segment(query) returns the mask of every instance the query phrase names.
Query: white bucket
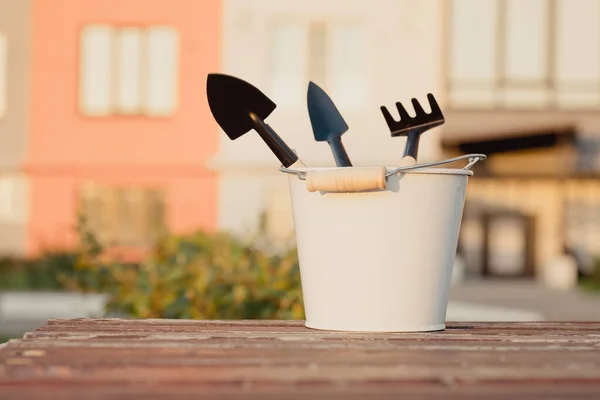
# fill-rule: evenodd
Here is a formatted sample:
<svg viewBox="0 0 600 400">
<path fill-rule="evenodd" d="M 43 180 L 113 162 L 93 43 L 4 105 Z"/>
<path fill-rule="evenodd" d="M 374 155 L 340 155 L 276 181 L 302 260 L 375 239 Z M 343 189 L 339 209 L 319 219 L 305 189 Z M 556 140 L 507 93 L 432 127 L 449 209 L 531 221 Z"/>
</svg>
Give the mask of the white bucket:
<svg viewBox="0 0 600 400">
<path fill-rule="evenodd" d="M 474 174 L 469 168 L 486 155 L 474 154 L 434 163 L 395 168 L 280 168 L 284 172 L 290 172 L 289 179 L 306 320 L 305 326 L 314 329 L 344 331 L 398 332 L 435 331 L 444 329 L 450 282 L 465 198 L 468 178 Z M 427 168 L 468 158 L 471 162 L 462 169 Z M 316 179 L 324 170 L 339 175 L 336 179 Z M 352 181 L 354 177 L 364 174 L 378 178 L 365 185 L 365 179 Z"/>
</svg>

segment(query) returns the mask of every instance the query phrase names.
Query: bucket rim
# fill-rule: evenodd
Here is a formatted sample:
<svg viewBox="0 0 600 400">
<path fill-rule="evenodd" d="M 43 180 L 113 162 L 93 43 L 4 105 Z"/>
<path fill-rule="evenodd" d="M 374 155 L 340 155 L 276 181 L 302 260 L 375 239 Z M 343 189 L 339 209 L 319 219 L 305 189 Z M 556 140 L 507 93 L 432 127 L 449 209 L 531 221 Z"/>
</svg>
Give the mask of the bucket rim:
<svg viewBox="0 0 600 400">
<path fill-rule="evenodd" d="M 461 175 L 472 176 L 475 174 L 472 170 L 449 168 L 424 168 L 395 172 L 393 171 L 400 167 L 396 166 L 390 166 L 384 167 L 386 171 L 386 174 L 394 175 L 407 174 L 422 174 L 429 175 L 427 174 L 456 175 Z M 303 174 L 314 171 L 337 170 L 342 170 L 351 167 L 341 167 L 329 166 L 327 167 L 297 167 L 293 170 Z M 352 167 L 359 169 L 375 169 L 380 170 L 382 167 L 375 167 L 367 166 L 365 167 Z M 291 179 L 294 176 L 290 176 Z"/>
</svg>

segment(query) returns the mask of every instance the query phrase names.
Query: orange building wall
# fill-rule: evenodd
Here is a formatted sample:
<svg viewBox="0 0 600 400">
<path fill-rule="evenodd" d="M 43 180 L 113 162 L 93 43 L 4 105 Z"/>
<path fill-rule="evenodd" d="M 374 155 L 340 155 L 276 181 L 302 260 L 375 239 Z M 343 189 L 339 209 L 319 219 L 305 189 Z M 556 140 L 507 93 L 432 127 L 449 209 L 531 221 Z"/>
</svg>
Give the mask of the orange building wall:
<svg viewBox="0 0 600 400">
<path fill-rule="evenodd" d="M 31 176 L 30 216 L 28 250 L 33 253 L 46 243 L 69 244 L 72 239 L 72 228 L 75 221 L 77 187 L 84 179 L 115 185 L 141 185 L 162 186 L 167 190 L 168 222 L 172 230 L 179 231 L 200 228 L 214 229 L 216 225 L 217 175 L 205 168 L 206 159 L 217 151 L 218 137 L 206 100 L 205 87 L 206 74 L 220 68 L 220 40 L 221 6 L 218 0 L 35 0 L 33 8 L 33 37 L 32 96 L 30 146 L 25 169 Z M 134 25 L 155 23 L 172 25 L 179 30 L 180 49 L 179 96 L 178 107 L 174 116 L 165 118 L 129 117 L 85 117 L 78 112 L 79 32 L 88 23 L 129 24 Z"/>
</svg>

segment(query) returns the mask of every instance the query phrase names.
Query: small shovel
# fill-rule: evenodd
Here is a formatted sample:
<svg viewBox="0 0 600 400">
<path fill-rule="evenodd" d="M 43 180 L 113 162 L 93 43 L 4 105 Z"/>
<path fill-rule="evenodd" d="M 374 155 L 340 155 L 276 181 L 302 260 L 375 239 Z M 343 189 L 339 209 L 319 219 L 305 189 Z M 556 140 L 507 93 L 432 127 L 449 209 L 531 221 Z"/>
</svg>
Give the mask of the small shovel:
<svg viewBox="0 0 600 400">
<path fill-rule="evenodd" d="M 313 132 L 316 141 L 326 141 L 330 146 L 334 156 L 337 167 L 351 167 L 352 165 L 341 140 L 341 135 L 348 130 L 348 126 L 330 97 L 317 85 L 312 80 L 309 84 L 307 92 L 307 104 Z"/>
<path fill-rule="evenodd" d="M 401 163 L 402 166 L 412 165 L 416 164 L 420 135 L 430 129 L 443 124 L 445 120 L 440 108 L 433 94 L 429 93 L 427 96 L 431 109 L 431 113 L 426 113 L 416 98 L 412 98 L 411 102 L 416 113 L 416 117 L 411 117 L 400 102 L 396 103 L 397 108 L 400 115 L 400 121 L 395 121 L 385 106 L 381 106 L 382 113 L 391 132 L 391 137 L 403 136 L 407 136 L 403 157 Z"/>
<path fill-rule="evenodd" d="M 305 166 L 295 153 L 264 120 L 271 114 L 277 105 L 257 88 L 244 80 L 226 74 L 210 73 L 207 79 L 207 95 L 210 109 L 215 120 L 231 140 L 235 140 L 252 129 L 256 131 L 283 165 L 285 167 L 301 167 Z"/>
</svg>

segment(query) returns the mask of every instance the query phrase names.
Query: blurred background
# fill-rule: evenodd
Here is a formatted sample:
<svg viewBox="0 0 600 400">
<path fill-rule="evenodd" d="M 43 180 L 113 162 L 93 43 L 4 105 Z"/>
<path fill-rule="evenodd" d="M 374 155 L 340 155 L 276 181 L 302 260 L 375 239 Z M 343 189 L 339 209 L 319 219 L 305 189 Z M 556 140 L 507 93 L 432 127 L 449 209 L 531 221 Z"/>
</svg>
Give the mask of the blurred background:
<svg viewBox="0 0 600 400">
<path fill-rule="evenodd" d="M 267 121 L 308 165 L 334 166 L 329 146 L 314 141 L 306 106 L 306 88 L 311 79 L 329 93 L 350 127 L 343 140 L 354 165 L 395 165 L 402 156 L 404 138 L 391 138 L 379 108 L 382 104 L 393 110 L 397 100 L 407 105 L 414 96 L 425 105 L 427 92 L 435 94 L 447 121 L 422 137 L 418 161 L 434 161 L 469 153 L 485 153 L 489 158 L 478 165 L 469 184 L 453 278 L 447 320 L 599 320 L 600 311 L 600 0 L 252 0 L 0 0 L 0 338 L 18 336 L 54 317 L 107 316 L 182 318 L 304 318 L 287 178 L 259 135 L 245 135 L 233 143 L 218 127 L 208 108 L 205 85 L 208 72 L 231 73 L 256 85 L 278 105 Z"/>
</svg>

